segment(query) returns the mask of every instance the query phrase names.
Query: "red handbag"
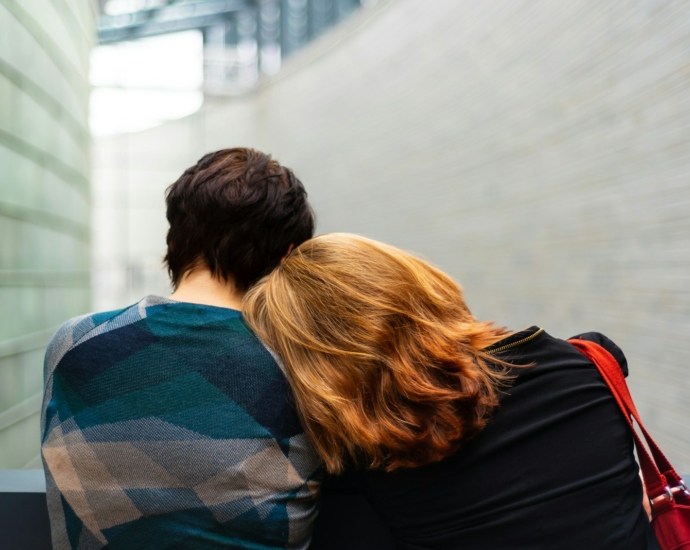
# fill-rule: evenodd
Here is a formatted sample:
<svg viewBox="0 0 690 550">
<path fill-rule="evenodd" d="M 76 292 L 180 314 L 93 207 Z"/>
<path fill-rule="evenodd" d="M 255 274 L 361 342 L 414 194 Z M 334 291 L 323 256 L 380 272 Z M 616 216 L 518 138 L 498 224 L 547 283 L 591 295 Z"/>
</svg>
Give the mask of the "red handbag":
<svg viewBox="0 0 690 550">
<path fill-rule="evenodd" d="M 580 339 L 573 339 L 568 341 L 594 363 L 610 389 L 631 428 L 646 490 L 652 505 L 652 526 L 662 550 L 690 550 L 690 494 L 685 484 L 644 427 L 632 399 L 623 374 L 617 361 L 607 350 L 595 343 Z M 649 452 L 644 445 L 633 425 L 631 417 L 635 419 L 649 447 Z"/>
</svg>

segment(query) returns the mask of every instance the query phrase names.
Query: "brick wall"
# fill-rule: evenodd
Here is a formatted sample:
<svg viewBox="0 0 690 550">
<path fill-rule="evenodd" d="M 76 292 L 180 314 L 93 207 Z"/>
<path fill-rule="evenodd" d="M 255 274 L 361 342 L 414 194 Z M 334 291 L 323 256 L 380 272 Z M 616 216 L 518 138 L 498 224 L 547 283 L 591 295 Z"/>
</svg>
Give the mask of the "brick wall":
<svg viewBox="0 0 690 550">
<path fill-rule="evenodd" d="M 651 430 L 681 469 L 690 470 L 690 230 L 690 8 L 686 2 L 511 1 L 436 0 L 433 4 L 408 0 L 390 0 L 362 13 L 291 59 L 281 73 L 248 97 L 211 101 L 195 116 L 148 131 L 100 141 L 97 145 L 95 207 L 105 221 L 96 226 L 97 270 L 101 281 L 96 299 L 105 307 L 133 301 L 145 292 L 168 292 L 159 263 L 164 251 L 163 189 L 204 152 L 226 146 L 249 145 L 265 149 L 296 170 L 307 186 L 319 219 L 319 231 L 354 231 L 421 253 L 461 281 L 474 312 L 517 329 L 536 323 L 560 338 L 591 329 L 604 332 L 621 345 L 630 360 L 632 389 Z M 121 259 L 107 255 L 108 246 L 119 247 Z M 121 203 L 105 200 L 118 191 Z"/>
</svg>

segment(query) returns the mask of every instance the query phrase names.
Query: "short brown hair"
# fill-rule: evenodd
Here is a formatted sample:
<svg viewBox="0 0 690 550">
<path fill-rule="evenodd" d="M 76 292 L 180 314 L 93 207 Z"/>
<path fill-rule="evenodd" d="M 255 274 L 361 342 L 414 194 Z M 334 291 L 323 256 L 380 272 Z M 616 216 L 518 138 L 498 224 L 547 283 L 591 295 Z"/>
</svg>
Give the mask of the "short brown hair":
<svg viewBox="0 0 690 550">
<path fill-rule="evenodd" d="M 499 388 L 511 379 L 503 364 L 481 350 L 510 334 L 507 330 L 475 319 L 465 303 L 461 289 L 450 277 L 421 259 L 396 248 L 351 234 L 326 234 L 308 241 L 292 252 L 281 266 L 251 289 L 245 298 L 243 314 L 259 336 L 283 359 L 305 430 L 330 472 L 339 473 L 349 460 L 368 467 L 392 470 L 402 467 L 415 467 L 440 460 L 456 451 L 461 443 L 481 432 L 497 403 Z"/>
<path fill-rule="evenodd" d="M 233 279 L 238 289 L 243 291 L 277 266 L 292 245 L 297 246 L 313 236 L 314 228 L 314 215 L 303 186 L 290 169 L 282 166 L 268 155 L 250 148 L 232 148 L 209 153 L 185 171 L 179 179 L 168 188 L 166 193 L 167 217 L 170 226 L 167 236 L 167 252 L 164 260 L 175 289 L 185 274 L 200 264 L 206 266 L 214 276 L 224 280 Z"/>
</svg>

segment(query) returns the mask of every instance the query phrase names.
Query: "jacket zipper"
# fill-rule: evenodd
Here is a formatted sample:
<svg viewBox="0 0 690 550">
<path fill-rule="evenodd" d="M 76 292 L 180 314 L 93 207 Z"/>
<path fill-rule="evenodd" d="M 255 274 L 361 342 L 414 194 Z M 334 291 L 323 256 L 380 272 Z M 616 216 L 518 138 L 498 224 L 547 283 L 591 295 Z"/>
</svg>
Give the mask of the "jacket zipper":
<svg viewBox="0 0 690 550">
<path fill-rule="evenodd" d="M 528 342 L 534 339 L 545 331 L 543 328 L 539 328 L 536 332 L 524 338 L 506 345 L 490 350 L 485 351 L 485 353 L 491 355 L 513 348 Z"/>
</svg>

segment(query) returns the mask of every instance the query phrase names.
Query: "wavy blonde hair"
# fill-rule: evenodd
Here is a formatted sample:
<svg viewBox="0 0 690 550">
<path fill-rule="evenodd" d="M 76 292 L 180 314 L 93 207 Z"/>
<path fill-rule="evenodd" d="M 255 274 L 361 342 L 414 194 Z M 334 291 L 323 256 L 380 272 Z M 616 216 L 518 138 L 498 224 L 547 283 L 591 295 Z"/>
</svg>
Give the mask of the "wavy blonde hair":
<svg viewBox="0 0 690 550">
<path fill-rule="evenodd" d="M 306 432 L 330 473 L 341 473 L 346 462 L 391 471 L 401 467 L 414 467 L 440 460 L 456 451 L 461 443 L 481 432 L 498 401 L 497 392 L 509 378 L 505 368 L 481 350 L 510 334 L 507 330 L 475 319 L 466 305 L 460 287 L 447 275 L 417 257 L 388 245 L 351 234 L 328 234 L 309 240 L 293 251 L 280 266 L 249 291 L 245 298 L 243 312 L 252 329 L 281 357 L 295 395 L 298 412 Z"/>
</svg>

